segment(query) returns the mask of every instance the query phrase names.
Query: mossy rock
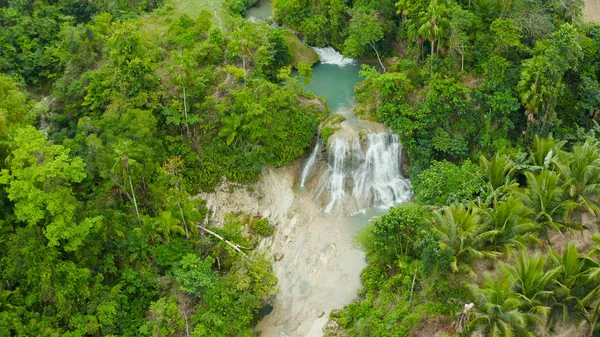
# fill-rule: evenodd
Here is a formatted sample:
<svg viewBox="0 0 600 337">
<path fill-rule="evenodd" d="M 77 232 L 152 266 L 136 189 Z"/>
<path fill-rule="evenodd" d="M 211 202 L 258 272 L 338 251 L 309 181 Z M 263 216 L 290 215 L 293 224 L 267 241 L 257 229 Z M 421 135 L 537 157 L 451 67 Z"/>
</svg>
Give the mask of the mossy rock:
<svg viewBox="0 0 600 337">
<path fill-rule="evenodd" d="M 291 31 L 285 30 L 282 35 L 289 47 L 292 55 L 292 60 L 291 65 L 296 68 L 299 62 L 303 62 L 311 66 L 320 60 L 319 59 L 318 55 L 314 50 L 304 43 L 293 33 Z"/>
<path fill-rule="evenodd" d="M 321 136 L 324 143 L 327 144 L 329 137 L 336 132 L 340 130 L 342 122 L 346 120 L 345 116 L 338 114 L 334 114 L 327 118 L 323 123 L 321 130 Z"/>
<path fill-rule="evenodd" d="M 250 224 L 252 231 L 259 235 L 266 237 L 273 235 L 274 231 L 274 227 L 269 225 L 269 222 L 267 218 L 262 218 L 258 220 L 257 220 Z"/>
</svg>

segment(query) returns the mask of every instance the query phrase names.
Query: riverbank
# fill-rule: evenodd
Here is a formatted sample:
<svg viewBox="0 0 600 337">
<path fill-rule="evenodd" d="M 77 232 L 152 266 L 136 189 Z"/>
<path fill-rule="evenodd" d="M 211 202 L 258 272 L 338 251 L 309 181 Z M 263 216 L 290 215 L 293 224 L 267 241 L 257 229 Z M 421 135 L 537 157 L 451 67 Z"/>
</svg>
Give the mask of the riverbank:
<svg viewBox="0 0 600 337">
<path fill-rule="evenodd" d="M 361 286 L 360 273 L 365 266 L 364 253 L 354 246 L 353 239 L 358 228 L 351 217 L 332 217 L 322 215 L 320 208 L 304 190 L 294 189 L 298 167 L 303 162 L 299 159 L 298 164 L 276 169 L 267 169 L 259 182 L 246 186 L 224 182 L 220 184 L 214 192 L 202 194 L 212 212 L 211 223 L 220 224 L 225 214 L 232 212 L 241 212 L 260 215 L 269 218 L 270 223 L 277 227 L 274 235 L 261 241 L 259 249 L 267 253 L 273 262 L 274 271 L 278 279 L 278 292 L 272 303 L 273 311 L 257 324 L 256 330 L 264 337 L 286 336 L 293 337 L 319 337 L 323 335 L 322 329 L 327 322 L 331 310 L 342 307 L 353 300 Z"/>
</svg>

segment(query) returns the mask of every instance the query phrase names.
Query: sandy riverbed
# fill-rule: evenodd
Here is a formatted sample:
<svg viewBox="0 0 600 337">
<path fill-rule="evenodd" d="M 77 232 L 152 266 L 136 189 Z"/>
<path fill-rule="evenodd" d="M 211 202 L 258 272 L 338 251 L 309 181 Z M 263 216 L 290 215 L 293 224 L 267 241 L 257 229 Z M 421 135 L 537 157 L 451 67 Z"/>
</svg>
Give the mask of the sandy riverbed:
<svg viewBox="0 0 600 337">
<path fill-rule="evenodd" d="M 584 20 L 593 22 L 600 23 L 600 0 L 585 0 L 585 4 L 583 14 Z"/>
<path fill-rule="evenodd" d="M 261 181 L 248 187 L 240 186 L 233 188 L 227 183 L 220 185 L 215 192 L 202 195 L 214 212 L 213 222 L 218 223 L 222 221 L 223 215 L 229 212 L 239 211 L 267 216 L 272 224 L 276 224 L 277 230 L 273 237 L 264 239 L 258 247 L 273 256 L 277 253 L 283 254 L 283 259 L 273 264 L 275 273 L 278 278 L 278 292 L 273 302 L 274 310 L 258 324 L 257 329 L 262 337 L 319 337 L 323 335 L 322 328 L 327 322 L 329 312 L 333 309 L 342 307 L 350 302 L 356 297 L 361 285 L 359 276 L 366 264 L 363 253 L 352 244 L 356 231 L 349 217 L 323 216 L 319 208 L 308 194 L 293 190 L 296 176 L 296 166 L 277 169 L 267 169 Z M 319 312 L 323 312 L 322 316 L 318 317 Z"/>
</svg>

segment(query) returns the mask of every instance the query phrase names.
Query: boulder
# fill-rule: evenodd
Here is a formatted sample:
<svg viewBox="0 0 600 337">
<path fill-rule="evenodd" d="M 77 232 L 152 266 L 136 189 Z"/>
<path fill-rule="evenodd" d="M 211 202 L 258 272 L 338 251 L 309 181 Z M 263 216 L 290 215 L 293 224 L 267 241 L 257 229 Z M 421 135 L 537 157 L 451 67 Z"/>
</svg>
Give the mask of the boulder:
<svg viewBox="0 0 600 337">
<path fill-rule="evenodd" d="M 274 260 L 277 262 L 281 261 L 284 257 L 284 254 L 282 253 L 275 253 L 274 256 Z"/>
<path fill-rule="evenodd" d="M 319 59 L 318 55 L 314 50 L 304 43 L 292 32 L 286 29 L 283 34 L 283 38 L 289 46 L 292 56 L 292 60 L 291 65 L 296 68 L 297 68 L 299 62 L 304 62 L 311 66 L 320 60 Z"/>
</svg>

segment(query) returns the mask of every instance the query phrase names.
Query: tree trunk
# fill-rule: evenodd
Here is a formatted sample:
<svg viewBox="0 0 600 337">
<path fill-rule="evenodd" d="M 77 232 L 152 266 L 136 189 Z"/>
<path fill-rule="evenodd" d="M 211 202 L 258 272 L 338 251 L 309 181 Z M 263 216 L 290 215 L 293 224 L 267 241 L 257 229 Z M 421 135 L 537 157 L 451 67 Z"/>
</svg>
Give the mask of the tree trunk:
<svg viewBox="0 0 600 337">
<path fill-rule="evenodd" d="M 131 176 L 129 173 L 128 175 L 130 187 L 132 191 L 132 196 L 135 209 L 138 221 L 138 223 L 141 227 L 141 220 L 139 212 L 136 198 L 132 182 Z"/>
<path fill-rule="evenodd" d="M 186 313 L 185 310 L 181 310 L 181 311 L 183 314 L 185 320 L 186 334 L 187 337 L 190 337 L 190 333 L 189 329 L 188 318 Z"/>
<path fill-rule="evenodd" d="M 369 42 L 369 44 L 373 49 L 376 53 L 378 60 L 382 68 L 383 72 L 385 72 L 387 71 L 381 60 L 378 52 L 375 46 L 372 42 Z"/>
<path fill-rule="evenodd" d="M 416 268 L 414 274 L 412 282 L 411 290 L 409 300 L 409 305 L 411 304 L 412 298 L 413 293 L 416 279 L 416 275 L 417 275 L 418 268 Z"/>
<path fill-rule="evenodd" d="M 183 223 L 184 223 L 185 232 L 186 236 L 186 240 L 189 240 L 189 234 L 186 220 L 180 203 L 178 203 L 178 208 L 179 208 Z"/>
<path fill-rule="evenodd" d="M 243 61 L 244 78 L 244 82 L 246 86 L 247 85 L 247 81 L 246 68 L 246 59 L 245 55 L 242 55 Z"/>
<path fill-rule="evenodd" d="M 430 73 L 433 73 L 433 66 L 434 54 L 435 40 L 432 39 L 431 42 L 431 51 L 430 68 Z"/>
<path fill-rule="evenodd" d="M 465 52 L 461 53 L 461 72 L 464 71 L 464 53 Z"/>
<path fill-rule="evenodd" d="M 186 131 L 187 133 L 186 135 L 189 139 L 189 127 L 187 109 L 187 105 L 186 92 L 186 88 L 184 85 L 183 89 L 184 101 L 184 113 L 186 124 Z"/>
<path fill-rule="evenodd" d="M 238 245 L 232 243 L 216 233 L 200 225 L 197 227 L 208 233 L 214 236 L 227 244 L 235 250 L 241 254 L 246 258 L 248 258 L 246 254 L 242 251 L 241 250 Z"/>
</svg>

